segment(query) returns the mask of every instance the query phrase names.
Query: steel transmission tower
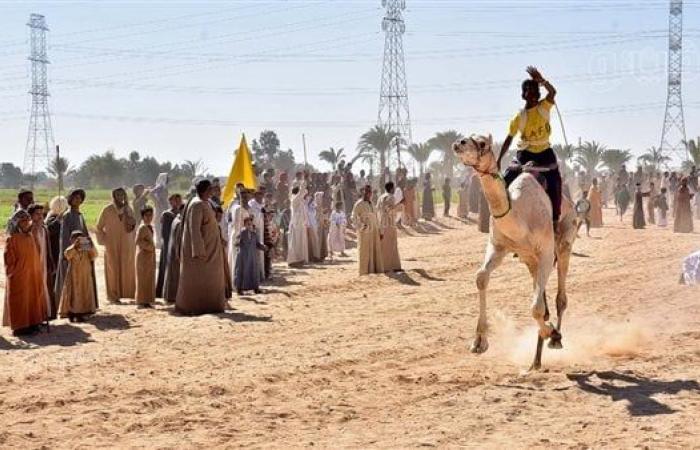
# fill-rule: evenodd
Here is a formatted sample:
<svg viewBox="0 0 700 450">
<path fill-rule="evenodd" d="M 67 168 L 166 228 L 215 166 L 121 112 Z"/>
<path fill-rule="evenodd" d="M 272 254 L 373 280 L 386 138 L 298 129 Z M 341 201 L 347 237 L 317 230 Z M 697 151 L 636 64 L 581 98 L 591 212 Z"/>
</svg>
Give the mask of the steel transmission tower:
<svg viewBox="0 0 700 450">
<path fill-rule="evenodd" d="M 29 182 L 33 186 L 36 174 L 46 169 L 51 159 L 51 153 L 54 141 L 48 104 L 49 94 L 48 90 L 47 69 L 49 62 L 47 55 L 47 42 L 46 35 L 48 28 L 43 15 L 31 14 L 27 25 L 30 30 L 30 55 L 28 59 L 31 63 L 31 87 L 30 92 L 32 101 L 28 132 L 23 169 L 23 177 L 29 178 Z"/>
<path fill-rule="evenodd" d="M 670 0 L 669 31 L 668 70 L 668 78 L 667 99 L 661 141 L 661 151 L 672 156 L 676 156 L 685 160 L 688 156 L 685 140 L 686 139 L 682 99 L 682 16 L 683 4 L 682 0 Z"/>
<path fill-rule="evenodd" d="M 398 133 L 406 145 L 410 145 L 412 138 L 403 46 L 403 35 L 405 31 L 405 26 L 403 15 L 406 5 L 405 0 L 382 0 L 382 6 L 387 10 L 382 22 L 382 28 L 385 33 L 385 40 L 378 119 L 378 124 Z M 400 147 L 398 139 L 396 145 L 397 157 L 400 165 Z"/>
</svg>

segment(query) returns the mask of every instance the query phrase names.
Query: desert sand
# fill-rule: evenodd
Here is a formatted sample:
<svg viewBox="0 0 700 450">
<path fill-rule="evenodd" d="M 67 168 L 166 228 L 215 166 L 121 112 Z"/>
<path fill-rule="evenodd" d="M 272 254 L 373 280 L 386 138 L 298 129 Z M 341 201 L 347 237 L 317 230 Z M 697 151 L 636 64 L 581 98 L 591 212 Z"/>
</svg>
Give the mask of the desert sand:
<svg viewBox="0 0 700 450">
<path fill-rule="evenodd" d="M 114 448 L 277 447 L 369 448 L 448 447 L 501 448 L 689 448 L 700 446 L 700 288 L 678 285 L 681 258 L 700 247 L 700 234 L 674 235 L 670 229 L 632 230 L 628 220 L 620 225 L 608 209 L 605 217 L 607 226 L 577 240 L 569 280 L 569 307 L 562 326 L 564 350 L 544 350 L 543 371 L 528 373 L 537 335 L 529 310 L 530 281 L 526 268 L 510 256 L 492 278 L 489 294 L 490 350 L 479 357 L 467 352 L 476 325 L 477 305 L 474 275 L 482 259 L 486 238 L 473 224 L 442 218 L 418 231 L 401 232 L 400 249 L 406 273 L 357 277 L 354 256 L 298 270 L 276 266 L 276 279 L 264 295 L 233 299 L 230 312 L 216 316 L 178 317 L 164 304 L 153 310 L 136 310 L 133 305 L 106 306 L 87 324 L 56 322 L 49 333 L 19 341 L 5 327 L 0 334 L 0 448 Z M 553 274 L 548 292 L 553 300 L 557 276 Z M 101 266 L 97 278 L 103 284 Z"/>
</svg>

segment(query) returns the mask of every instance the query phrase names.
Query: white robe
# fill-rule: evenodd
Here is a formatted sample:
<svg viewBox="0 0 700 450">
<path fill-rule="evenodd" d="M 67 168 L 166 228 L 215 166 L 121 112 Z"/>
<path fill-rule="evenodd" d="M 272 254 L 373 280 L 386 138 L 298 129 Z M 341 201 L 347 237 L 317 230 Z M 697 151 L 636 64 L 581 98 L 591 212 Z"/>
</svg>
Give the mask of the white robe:
<svg viewBox="0 0 700 450">
<path fill-rule="evenodd" d="M 253 222 L 255 227 L 257 238 L 260 243 L 264 243 L 264 215 L 262 211 L 263 205 L 254 199 L 251 199 L 248 204 L 251 217 L 253 217 Z M 259 282 L 263 281 L 265 277 L 264 256 L 264 251 L 258 249 L 256 252 L 257 259 L 258 275 Z"/>
<path fill-rule="evenodd" d="M 330 228 L 328 238 L 328 248 L 329 252 L 337 252 L 341 253 L 345 251 L 345 231 L 347 223 L 346 215 L 344 211 L 332 211 L 330 218 Z"/>
<path fill-rule="evenodd" d="M 395 219 L 395 223 L 398 224 L 402 220 L 404 210 L 404 206 L 401 202 L 403 201 L 404 197 L 402 189 L 398 186 L 396 186 L 393 196 L 394 196 L 395 209 L 394 211 L 396 216 Z"/>
<path fill-rule="evenodd" d="M 238 250 L 236 246 L 235 247 L 236 237 L 243 228 L 243 223 L 245 218 L 250 216 L 250 212 L 245 208 L 244 208 L 238 203 L 233 203 L 231 210 L 231 220 L 229 228 L 230 232 L 228 242 L 228 247 L 229 269 L 231 272 L 231 280 L 235 279 L 236 267 L 236 262 Z"/>
<path fill-rule="evenodd" d="M 289 264 L 302 263 L 309 263 L 307 225 L 308 224 L 305 201 L 306 188 L 303 184 L 297 194 L 292 194 L 290 199 L 291 207 L 291 216 L 288 234 L 288 248 L 287 261 Z"/>
</svg>

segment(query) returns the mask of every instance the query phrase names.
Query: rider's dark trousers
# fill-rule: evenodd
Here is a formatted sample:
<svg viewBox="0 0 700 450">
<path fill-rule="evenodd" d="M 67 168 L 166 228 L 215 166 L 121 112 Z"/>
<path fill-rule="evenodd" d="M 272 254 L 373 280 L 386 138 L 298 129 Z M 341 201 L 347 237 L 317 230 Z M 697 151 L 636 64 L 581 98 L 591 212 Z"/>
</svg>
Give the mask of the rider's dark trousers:
<svg viewBox="0 0 700 450">
<path fill-rule="evenodd" d="M 546 181 L 546 191 L 552 203 L 553 211 L 553 222 L 558 222 L 561 210 L 562 182 L 560 173 L 558 169 L 543 172 L 542 174 Z M 550 166 L 557 163 L 556 155 L 552 149 L 549 148 L 539 153 L 533 153 L 526 150 L 521 150 L 517 152 L 516 157 L 518 164 L 523 165 L 532 161 L 537 166 Z M 507 168 L 504 174 L 504 177 L 507 187 L 513 182 L 522 171 L 519 167 L 517 168 Z"/>
</svg>

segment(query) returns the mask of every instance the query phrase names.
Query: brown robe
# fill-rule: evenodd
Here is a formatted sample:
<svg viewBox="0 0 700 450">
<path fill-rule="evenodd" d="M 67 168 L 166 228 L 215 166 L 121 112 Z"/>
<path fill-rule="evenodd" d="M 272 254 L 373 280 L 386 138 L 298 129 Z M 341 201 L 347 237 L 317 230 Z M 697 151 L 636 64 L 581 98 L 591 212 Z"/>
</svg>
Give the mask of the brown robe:
<svg viewBox="0 0 700 450">
<path fill-rule="evenodd" d="M 458 193 L 459 201 L 457 211 L 457 217 L 463 219 L 468 217 L 469 211 L 469 185 L 465 183 L 464 185 L 460 186 Z"/>
<path fill-rule="evenodd" d="M 590 209 L 589 213 L 590 223 L 591 228 L 600 228 L 603 226 L 602 209 L 602 205 L 601 192 L 597 187 L 591 186 L 587 198 L 590 203 Z"/>
<path fill-rule="evenodd" d="M 96 310 L 97 304 L 94 287 L 93 274 L 93 262 L 97 256 L 97 250 L 93 247 L 86 251 L 79 248 L 77 244 L 68 246 L 63 255 L 68 262 L 68 267 L 62 290 L 59 311 L 60 317 L 65 318 L 73 314 L 93 314 Z"/>
<path fill-rule="evenodd" d="M 225 274 L 224 253 L 222 246 L 220 230 L 213 209 L 208 201 L 203 201 L 198 197 L 194 197 L 189 203 L 184 213 L 181 249 L 181 265 L 178 291 L 176 299 L 176 309 L 183 314 L 193 315 L 224 312 L 226 303 L 225 298 L 226 282 Z"/>
<path fill-rule="evenodd" d="M 33 226 L 32 233 L 34 237 L 40 254 L 42 267 L 44 271 L 42 276 L 45 282 L 46 288 L 45 297 L 47 304 L 47 309 L 50 321 L 57 319 L 58 303 L 59 299 L 55 297 L 55 292 L 53 288 L 55 280 L 55 261 L 52 254 L 48 229 L 44 224 L 39 227 Z"/>
<path fill-rule="evenodd" d="M 156 251 L 153 227 L 142 223 L 139 227 L 137 233 L 136 244 L 137 248 L 135 261 L 136 277 L 136 293 L 135 297 L 137 305 L 151 305 L 155 300 L 156 274 Z"/>
<path fill-rule="evenodd" d="M 417 219 L 415 212 L 416 204 L 416 192 L 414 186 L 408 186 L 403 190 L 404 198 L 404 212 L 402 222 L 402 224 L 409 226 L 413 226 Z"/>
<path fill-rule="evenodd" d="M 479 218 L 478 227 L 479 231 L 483 233 L 490 233 L 490 220 L 491 216 L 490 209 L 488 202 L 483 191 L 480 186 L 479 190 L 480 199 L 479 205 L 478 220 Z M 479 185 L 481 185 L 481 181 L 478 180 Z"/>
<path fill-rule="evenodd" d="M 384 271 L 388 272 L 401 270 L 401 262 L 398 249 L 398 244 L 396 222 L 396 209 L 395 200 L 393 194 L 386 193 L 379 197 L 377 208 L 378 212 L 379 231 L 382 237 L 381 242 Z"/>
<path fill-rule="evenodd" d="M 126 205 L 121 216 L 115 204 L 110 204 L 105 207 L 100 214 L 96 228 L 96 234 L 97 242 L 105 247 L 104 256 L 105 289 L 109 302 L 116 302 L 123 298 L 135 298 L 135 280 L 134 263 L 135 245 L 134 240 L 136 219 L 130 207 Z"/>
<path fill-rule="evenodd" d="M 656 189 L 650 189 L 646 207 L 647 207 L 647 216 L 646 221 L 650 224 L 656 224 L 655 217 L 655 211 L 656 207 L 657 195 Z"/>
<path fill-rule="evenodd" d="M 41 263 L 41 257 L 37 248 L 34 236 L 30 233 L 20 232 L 7 237 L 4 253 L 4 260 L 6 275 L 5 300 L 3 314 L 3 325 L 10 327 L 13 331 L 40 324 L 47 319 L 48 315 L 47 305 L 45 299 L 45 288 Z"/>
<path fill-rule="evenodd" d="M 358 256 L 359 274 L 364 275 L 372 273 L 382 273 L 384 272 L 381 242 L 377 218 L 371 203 L 361 199 L 355 203 L 352 213 L 352 219 L 357 231 L 358 243 Z"/>
<path fill-rule="evenodd" d="M 674 224 L 674 232 L 681 233 L 689 233 L 693 232 L 693 220 L 690 202 L 693 195 L 689 190 L 689 188 L 682 186 L 678 188 L 675 199 Z"/>
</svg>

